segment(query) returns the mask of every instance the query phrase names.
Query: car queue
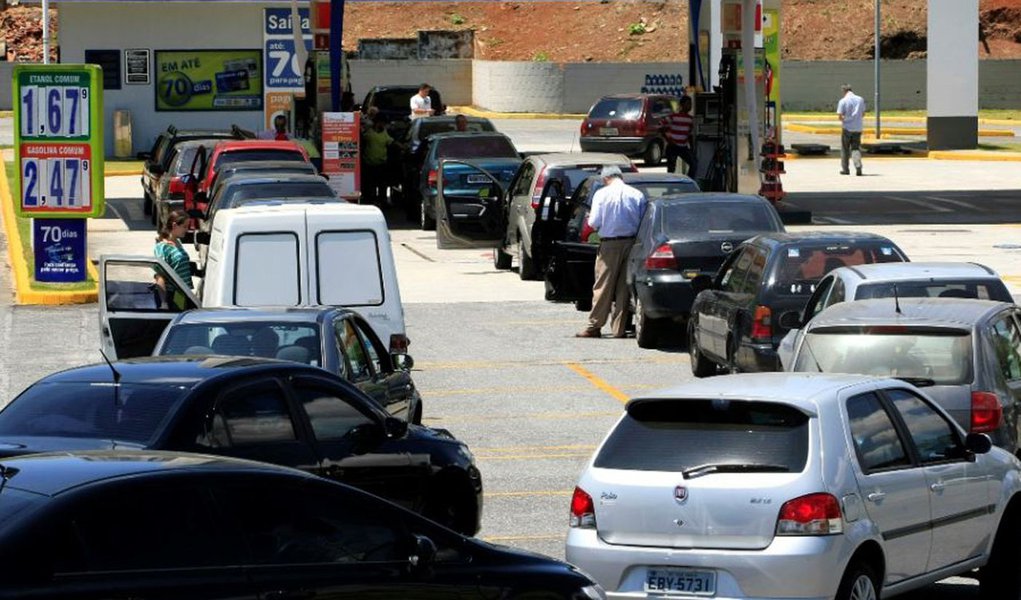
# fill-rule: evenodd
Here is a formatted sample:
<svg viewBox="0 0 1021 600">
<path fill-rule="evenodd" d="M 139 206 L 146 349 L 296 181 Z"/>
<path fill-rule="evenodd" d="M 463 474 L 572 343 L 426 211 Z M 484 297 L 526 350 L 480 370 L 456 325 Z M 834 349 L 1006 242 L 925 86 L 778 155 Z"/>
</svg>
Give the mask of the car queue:
<svg viewBox="0 0 1021 600">
<path fill-rule="evenodd" d="M 0 412 L 0 492 L 35 510 L 0 520 L 0 548 L 23 548 L 10 556 L 19 565 L 39 554 L 40 531 L 63 543 L 59 556 L 17 575 L 28 596 L 89 596 L 101 586 L 133 596 L 282 597 L 328 593 L 357 598 L 369 589 L 386 597 L 714 598 L 878 600 L 978 569 L 984 599 L 1021 598 L 1021 579 L 1012 565 L 1021 541 L 1021 465 L 1016 456 L 1021 377 L 1021 321 L 1013 304 L 1004 303 L 995 272 L 976 282 L 975 274 L 897 271 L 863 302 L 854 294 L 833 297 L 844 272 L 881 279 L 885 269 L 912 265 L 894 241 L 876 235 L 787 231 L 776 209 L 759 197 L 702 193 L 687 176 L 641 174 L 626 155 L 521 155 L 501 133 L 458 133 L 449 117 L 422 117 L 408 130 L 447 129 L 426 135 L 393 192 L 416 205 L 422 229 L 435 220 L 438 248 L 489 246 L 499 271 L 517 264 L 521 279 L 544 279 L 545 298 L 587 308 L 599 234 L 585 229 L 603 167 L 617 166 L 647 200 L 626 270 L 637 342 L 643 349 L 686 342 L 696 382 L 631 400 L 581 473 L 568 507 L 566 559 L 578 568 L 470 540 L 481 524 L 483 479 L 470 449 L 446 430 L 421 426 L 425 402 L 414 383 L 388 229 L 383 211 L 308 191 L 323 178 L 279 167 L 310 162 L 296 144 L 237 139 L 181 141 L 152 189 L 154 213 L 178 201 L 194 220 L 200 282 L 195 291 L 159 258 L 105 257 L 101 263 L 100 317 L 106 362 L 43 377 Z M 209 546 L 189 557 L 180 534 L 158 533 L 169 544 L 128 555 L 96 531 L 94 515 L 113 498 L 153 498 L 156 491 L 168 493 Z M 169 302 L 159 278 L 188 293 L 183 307 Z M 658 164 L 657 139 L 644 139 L 637 153 Z M 176 570 L 176 585 L 156 593 L 165 568 Z M 262 498 L 274 519 L 244 505 L 252 497 Z M 849 368 L 852 348 L 874 366 Z M 590 132 L 610 138 L 626 128 L 618 125 Z M 789 363 L 778 349 L 793 330 Z M 640 103 L 635 118 L 666 104 Z M 951 401 L 940 385 L 962 386 Z M 790 374 L 737 375 L 788 368 Z M 227 171 L 229 163 L 262 167 Z"/>
</svg>

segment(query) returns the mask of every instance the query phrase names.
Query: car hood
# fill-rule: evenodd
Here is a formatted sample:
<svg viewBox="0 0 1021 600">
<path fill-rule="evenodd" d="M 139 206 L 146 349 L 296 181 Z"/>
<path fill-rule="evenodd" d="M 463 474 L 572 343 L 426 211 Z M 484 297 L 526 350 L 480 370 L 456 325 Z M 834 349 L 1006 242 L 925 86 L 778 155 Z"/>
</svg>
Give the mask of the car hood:
<svg viewBox="0 0 1021 600">
<path fill-rule="evenodd" d="M 101 439 L 66 437 L 4 436 L 0 436 L 0 457 L 9 457 L 27 454 L 62 451 L 105 450 L 121 449 L 138 450 L 146 448 L 144 444 L 106 439 Z"/>
</svg>

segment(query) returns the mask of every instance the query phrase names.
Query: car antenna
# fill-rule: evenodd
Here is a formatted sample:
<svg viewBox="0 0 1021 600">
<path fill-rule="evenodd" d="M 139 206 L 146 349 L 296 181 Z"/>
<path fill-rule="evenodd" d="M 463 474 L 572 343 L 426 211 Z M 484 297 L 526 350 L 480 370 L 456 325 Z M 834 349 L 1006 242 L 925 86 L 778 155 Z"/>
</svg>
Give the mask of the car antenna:
<svg viewBox="0 0 1021 600">
<path fill-rule="evenodd" d="M 898 284 L 894 283 L 893 288 L 895 303 L 895 312 L 898 314 L 902 314 L 902 312 L 899 303 L 899 297 L 897 285 Z"/>
<path fill-rule="evenodd" d="M 111 370 L 113 374 L 114 392 L 114 396 L 115 406 L 120 406 L 119 391 L 120 387 L 119 384 L 121 379 L 121 375 L 114 366 L 102 349 L 100 349 L 100 353 L 104 360 Z"/>
</svg>

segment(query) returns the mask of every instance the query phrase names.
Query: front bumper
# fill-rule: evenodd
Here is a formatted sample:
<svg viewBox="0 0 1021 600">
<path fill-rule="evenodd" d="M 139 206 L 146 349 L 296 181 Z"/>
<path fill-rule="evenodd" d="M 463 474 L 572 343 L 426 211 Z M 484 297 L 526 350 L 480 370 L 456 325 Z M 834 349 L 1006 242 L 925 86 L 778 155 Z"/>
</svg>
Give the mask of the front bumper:
<svg viewBox="0 0 1021 600">
<path fill-rule="evenodd" d="M 696 568 L 714 570 L 717 576 L 715 600 L 821 600 L 833 598 L 851 553 L 845 536 L 776 537 L 768 547 L 760 550 L 675 549 L 609 545 L 599 539 L 596 530 L 571 528 L 568 533 L 566 545 L 566 560 L 588 573 L 606 590 L 608 598 L 627 599 L 664 597 L 644 592 L 645 567 Z M 694 600 L 697 596 L 679 596 Z"/>
<path fill-rule="evenodd" d="M 624 154 L 630 156 L 637 156 L 643 154 L 648 147 L 649 139 L 642 137 L 604 137 L 590 136 L 580 138 L 580 145 L 583 152 L 594 152 L 615 153 Z"/>
<path fill-rule="evenodd" d="M 634 286 L 635 293 L 641 301 L 648 317 L 655 319 L 678 319 L 687 318 L 691 311 L 695 296 L 689 280 L 679 273 L 665 273 L 661 274 L 649 274 L 635 281 Z"/>
</svg>

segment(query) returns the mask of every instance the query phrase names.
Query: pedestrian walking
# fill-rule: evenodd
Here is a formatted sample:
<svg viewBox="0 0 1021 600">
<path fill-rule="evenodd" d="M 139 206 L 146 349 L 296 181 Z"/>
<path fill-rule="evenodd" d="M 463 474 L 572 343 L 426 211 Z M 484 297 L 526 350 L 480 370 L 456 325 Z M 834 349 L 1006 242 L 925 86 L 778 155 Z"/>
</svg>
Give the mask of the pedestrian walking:
<svg viewBox="0 0 1021 600">
<path fill-rule="evenodd" d="M 180 241 L 188 231 L 189 216 L 183 210 L 172 210 L 169 215 L 163 227 L 158 233 L 154 250 L 154 255 L 164 261 L 178 276 L 190 290 L 192 286 L 192 272 L 190 258 Z M 155 277 L 156 283 L 163 295 L 166 308 L 173 310 L 184 310 L 186 303 L 186 295 L 161 274 L 157 273 Z"/>
<path fill-rule="evenodd" d="M 693 118 L 690 113 L 692 104 L 690 96 L 685 96 L 681 100 L 676 111 L 669 116 L 665 129 L 665 134 L 668 145 L 666 149 L 667 171 L 671 173 L 677 172 L 677 159 L 681 158 L 688 166 L 687 175 L 694 177 L 696 170 L 696 160 L 691 143 L 693 127 Z"/>
<path fill-rule="evenodd" d="M 377 115 L 373 122 L 372 127 L 363 133 L 363 165 L 365 169 L 365 183 L 366 199 L 372 203 L 383 204 L 387 199 L 386 172 L 389 147 L 394 141 L 387 131 L 385 115 Z"/>
<path fill-rule="evenodd" d="M 851 85 L 845 84 L 840 87 L 844 93 L 843 97 L 839 100 L 836 111 L 842 125 L 841 144 L 841 175 L 849 175 L 849 158 L 854 162 L 857 177 L 862 175 L 861 141 L 866 104 L 864 99 L 853 92 Z"/>
<path fill-rule="evenodd" d="M 433 115 L 432 101 L 430 95 L 431 85 L 424 83 L 420 85 L 419 92 L 411 97 L 410 102 L 411 113 L 410 118 L 415 119 L 422 117 Z"/>
<path fill-rule="evenodd" d="M 600 241 L 595 264 L 595 281 L 593 289 L 593 302 L 587 327 L 575 336 L 583 338 L 599 338 L 604 324 L 612 317 L 611 326 L 613 338 L 625 338 L 629 315 L 630 294 L 626 282 L 626 265 L 628 254 L 634 242 L 646 201 L 642 192 L 624 183 L 620 167 L 606 166 L 600 172 L 604 185 L 595 192 L 588 218 L 588 225 L 599 233 Z"/>
</svg>

